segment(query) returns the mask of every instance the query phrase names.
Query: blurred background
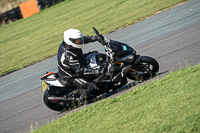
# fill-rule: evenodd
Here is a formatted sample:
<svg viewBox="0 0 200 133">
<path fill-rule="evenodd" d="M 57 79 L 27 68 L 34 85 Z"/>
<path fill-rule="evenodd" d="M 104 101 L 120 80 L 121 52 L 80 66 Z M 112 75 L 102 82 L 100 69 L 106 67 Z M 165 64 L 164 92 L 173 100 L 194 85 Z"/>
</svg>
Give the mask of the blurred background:
<svg viewBox="0 0 200 133">
<path fill-rule="evenodd" d="M 9 22 L 12 22 L 20 19 L 29 17 L 30 16 L 39 12 L 39 11 L 52 6 L 64 0 L 28 0 L 0 0 L 0 25 L 5 24 L 9 24 Z"/>
</svg>

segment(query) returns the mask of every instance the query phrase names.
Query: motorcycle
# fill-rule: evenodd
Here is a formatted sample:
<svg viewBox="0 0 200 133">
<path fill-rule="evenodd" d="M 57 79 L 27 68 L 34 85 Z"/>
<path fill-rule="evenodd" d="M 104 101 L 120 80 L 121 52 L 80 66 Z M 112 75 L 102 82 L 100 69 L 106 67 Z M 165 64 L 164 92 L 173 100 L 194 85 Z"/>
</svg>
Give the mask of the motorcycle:
<svg viewBox="0 0 200 133">
<path fill-rule="evenodd" d="M 127 84 L 127 79 L 135 80 L 140 81 L 146 80 L 154 76 L 158 73 L 159 69 L 159 65 L 157 61 L 153 58 L 148 56 L 139 56 L 136 52 L 132 47 L 127 44 L 120 42 L 112 40 L 108 42 L 102 38 L 102 43 L 105 47 L 105 54 L 95 51 L 88 53 L 86 57 L 86 61 L 87 67 L 95 69 L 100 67 L 104 63 L 108 63 L 107 71 L 105 74 L 86 77 L 96 83 L 99 89 L 97 93 L 97 96 L 114 91 L 123 86 Z M 51 109 L 55 111 L 60 111 L 67 110 L 76 106 L 79 105 L 79 98 L 83 89 L 75 85 L 63 86 L 61 82 L 59 82 L 59 76 L 57 72 L 50 72 L 40 78 L 42 81 L 42 86 L 44 94 L 43 95 L 43 100 L 46 106 Z M 97 30 L 97 29 L 93 27 L 94 32 L 97 36 L 101 36 Z"/>
</svg>

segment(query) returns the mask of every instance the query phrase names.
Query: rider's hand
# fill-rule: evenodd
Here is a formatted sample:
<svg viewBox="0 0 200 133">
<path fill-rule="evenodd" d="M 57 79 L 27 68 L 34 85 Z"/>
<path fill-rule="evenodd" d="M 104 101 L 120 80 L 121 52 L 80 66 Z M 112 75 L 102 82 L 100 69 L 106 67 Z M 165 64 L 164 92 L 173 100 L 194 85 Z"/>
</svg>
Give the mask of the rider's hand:
<svg viewBox="0 0 200 133">
<path fill-rule="evenodd" d="M 104 37 L 100 34 L 101 35 L 97 36 L 97 41 L 102 44 L 104 45 Z"/>
</svg>

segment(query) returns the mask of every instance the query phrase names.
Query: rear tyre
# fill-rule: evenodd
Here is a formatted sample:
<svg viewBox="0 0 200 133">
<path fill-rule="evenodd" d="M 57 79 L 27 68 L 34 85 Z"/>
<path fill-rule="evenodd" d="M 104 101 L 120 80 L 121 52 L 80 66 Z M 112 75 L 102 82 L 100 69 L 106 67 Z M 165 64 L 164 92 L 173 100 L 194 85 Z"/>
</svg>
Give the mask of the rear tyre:
<svg viewBox="0 0 200 133">
<path fill-rule="evenodd" d="M 134 80 L 146 80 L 153 77 L 158 73 L 159 69 L 159 65 L 157 61 L 153 58 L 148 56 L 141 56 L 141 60 L 137 65 L 133 65 L 127 75 L 128 78 Z"/>
<path fill-rule="evenodd" d="M 63 106 L 56 103 L 53 103 L 48 100 L 49 95 L 50 96 L 47 89 L 46 89 L 43 96 L 43 100 L 46 106 L 51 109 L 55 111 L 63 111 L 65 108 Z"/>
</svg>

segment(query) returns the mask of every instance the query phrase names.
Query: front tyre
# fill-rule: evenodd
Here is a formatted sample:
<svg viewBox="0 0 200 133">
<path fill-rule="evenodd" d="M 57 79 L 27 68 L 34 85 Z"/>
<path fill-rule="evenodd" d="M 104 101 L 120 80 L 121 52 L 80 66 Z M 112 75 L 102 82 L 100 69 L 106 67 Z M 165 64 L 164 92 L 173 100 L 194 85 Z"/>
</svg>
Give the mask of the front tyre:
<svg viewBox="0 0 200 133">
<path fill-rule="evenodd" d="M 127 75 L 128 78 L 134 80 L 146 80 L 154 76 L 158 73 L 159 69 L 159 65 L 157 61 L 153 58 L 148 56 L 141 56 L 141 60 L 140 61 L 137 65 L 133 65 L 129 71 Z"/>
<path fill-rule="evenodd" d="M 46 106 L 51 109 L 55 111 L 63 111 L 65 108 L 63 106 L 56 103 L 53 103 L 48 100 L 49 95 L 50 96 L 47 89 L 46 89 L 43 96 L 43 100 Z"/>
</svg>

